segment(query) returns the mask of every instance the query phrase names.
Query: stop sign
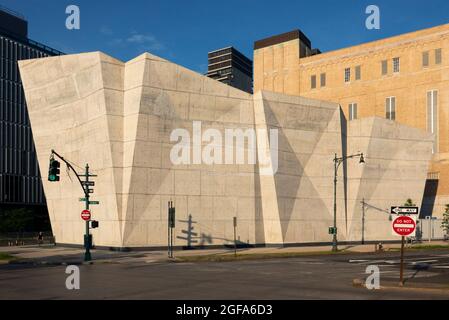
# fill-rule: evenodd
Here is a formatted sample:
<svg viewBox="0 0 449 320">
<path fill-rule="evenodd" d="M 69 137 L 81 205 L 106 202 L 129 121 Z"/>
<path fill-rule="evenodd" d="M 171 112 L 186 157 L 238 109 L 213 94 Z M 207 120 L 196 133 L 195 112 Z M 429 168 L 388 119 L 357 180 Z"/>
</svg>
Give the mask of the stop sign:
<svg viewBox="0 0 449 320">
<path fill-rule="evenodd" d="M 81 218 L 86 221 L 90 220 L 91 216 L 91 214 L 89 210 L 83 210 L 81 213 Z"/>
<path fill-rule="evenodd" d="M 416 225 L 416 223 L 414 218 L 409 216 L 398 216 L 393 222 L 392 226 L 395 233 L 396 234 L 402 236 L 407 236 L 411 235 L 415 233 Z"/>
</svg>

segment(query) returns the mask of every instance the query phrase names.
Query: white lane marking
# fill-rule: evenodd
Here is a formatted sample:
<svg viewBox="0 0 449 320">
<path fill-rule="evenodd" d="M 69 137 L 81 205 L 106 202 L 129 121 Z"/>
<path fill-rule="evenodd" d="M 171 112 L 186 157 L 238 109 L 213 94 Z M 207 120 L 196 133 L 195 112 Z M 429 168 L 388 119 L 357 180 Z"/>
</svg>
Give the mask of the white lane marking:
<svg viewBox="0 0 449 320">
<path fill-rule="evenodd" d="M 367 260 L 364 262 L 359 263 L 362 264 L 375 264 L 387 262 L 384 260 Z"/>
<path fill-rule="evenodd" d="M 384 262 L 388 264 L 396 264 L 400 263 L 400 260 L 385 260 Z"/>
</svg>

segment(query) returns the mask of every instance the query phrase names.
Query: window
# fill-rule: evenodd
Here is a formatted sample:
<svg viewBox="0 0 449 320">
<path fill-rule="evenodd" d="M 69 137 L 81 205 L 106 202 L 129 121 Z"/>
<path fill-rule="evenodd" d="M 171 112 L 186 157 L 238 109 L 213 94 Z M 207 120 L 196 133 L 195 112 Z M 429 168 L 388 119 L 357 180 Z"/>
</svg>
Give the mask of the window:
<svg viewBox="0 0 449 320">
<path fill-rule="evenodd" d="M 423 67 L 428 67 L 429 65 L 429 52 L 423 52 L 422 57 L 422 63 Z"/>
<path fill-rule="evenodd" d="M 361 80 L 361 66 L 356 66 L 355 71 L 355 80 Z"/>
<path fill-rule="evenodd" d="M 315 89 L 316 87 L 316 75 L 312 75 L 311 78 L 311 89 Z"/>
<path fill-rule="evenodd" d="M 345 81 L 346 83 L 350 82 L 351 78 L 351 70 L 350 68 L 346 68 L 345 71 Z"/>
<path fill-rule="evenodd" d="M 386 119 L 395 121 L 394 120 L 396 119 L 396 98 L 394 97 L 388 97 L 386 100 Z"/>
<path fill-rule="evenodd" d="M 394 58 L 393 59 L 393 71 L 394 73 L 398 73 L 400 70 L 400 58 L 398 57 Z"/>
<path fill-rule="evenodd" d="M 349 119 L 350 121 L 353 120 L 357 119 L 357 103 L 352 103 L 350 104 L 349 105 Z"/>
<path fill-rule="evenodd" d="M 383 61 L 382 62 L 382 75 L 387 75 L 388 73 L 388 62 L 389 61 L 385 60 Z"/>
<path fill-rule="evenodd" d="M 326 85 L 326 73 L 322 73 L 320 76 L 320 83 L 321 87 L 325 87 Z"/>
<path fill-rule="evenodd" d="M 429 172 L 427 175 L 427 180 L 439 180 L 439 172 Z"/>
<path fill-rule="evenodd" d="M 442 63 L 442 49 L 440 48 L 441 49 L 436 49 L 435 52 L 435 64 L 439 65 L 440 64 Z"/>
<path fill-rule="evenodd" d="M 435 135 L 434 146 L 433 144 L 432 152 L 434 153 L 438 152 L 438 90 L 432 90 L 427 92 L 427 131 Z"/>
</svg>

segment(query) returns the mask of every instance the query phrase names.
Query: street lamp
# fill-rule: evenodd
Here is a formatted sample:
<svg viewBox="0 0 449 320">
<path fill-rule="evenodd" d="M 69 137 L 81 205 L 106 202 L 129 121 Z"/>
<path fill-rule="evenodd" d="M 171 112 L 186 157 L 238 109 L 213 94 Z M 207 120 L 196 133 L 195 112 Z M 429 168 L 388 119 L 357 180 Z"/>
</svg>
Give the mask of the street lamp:
<svg viewBox="0 0 449 320">
<path fill-rule="evenodd" d="M 352 155 L 348 156 L 338 157 L 336 153 L 335 156 L 333 160 L 334 164 L 334 220 L 332 234 L 333 232 L 333 238 L 332 251 L 336 252 L 337 250 L 338 252 L 337 241 L 337 205 L 336 201 L 337 179 L 337 175 L 338 169 L 341 163 L 342 163 L 348 159 L 352 158 L 359 157 L 359 163 L 364 165 L 365 161 L 363 153 L 362 153 Z"/>
</svg>

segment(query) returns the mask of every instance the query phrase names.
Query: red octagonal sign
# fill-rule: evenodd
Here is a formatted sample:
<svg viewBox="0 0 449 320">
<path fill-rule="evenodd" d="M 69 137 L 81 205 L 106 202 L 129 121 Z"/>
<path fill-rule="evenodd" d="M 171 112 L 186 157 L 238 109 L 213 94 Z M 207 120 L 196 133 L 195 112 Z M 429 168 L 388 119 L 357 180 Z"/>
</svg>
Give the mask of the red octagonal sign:
<svg viewBox="0 0 449 320">
<path fill-rule="evenodd" d="M 397 234 L 401 236 L 408 236 L 414 233 L 416 228 L 416 224 L 415 220 L 411 217 L 407 216 L 399 216 L 394 220 L 392 225 L 393 227 L 393 231 Z"/>
<path fill-rule="evenodd" d="M 81 218 L 86 221 L 90 220 L 91 216 L 91 212 L 88 210 L 83 210 L 81 213 Z"/>
</svg>

